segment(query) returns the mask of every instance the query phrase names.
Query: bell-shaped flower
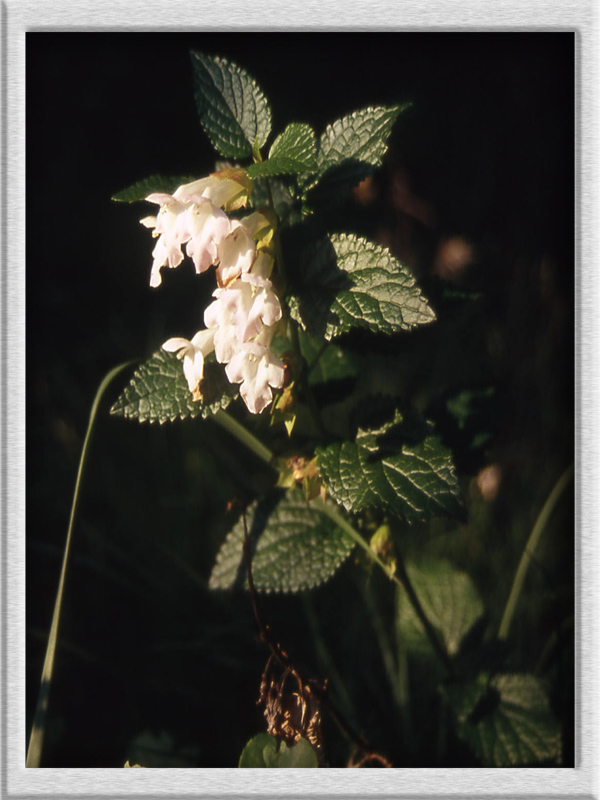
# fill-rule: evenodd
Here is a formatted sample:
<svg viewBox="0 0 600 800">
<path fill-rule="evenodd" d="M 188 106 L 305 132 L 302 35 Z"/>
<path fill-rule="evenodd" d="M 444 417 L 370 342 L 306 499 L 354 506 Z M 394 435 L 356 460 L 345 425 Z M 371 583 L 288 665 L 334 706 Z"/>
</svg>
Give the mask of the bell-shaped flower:
<svg viewBox="0 0 600 800">
<path fill-rule="evenodd" d="M 201 399 L 200 384 L 203 378 L 204 366 L 204 361 L 207 355 L 214 350 L 215 330 L 203 330 L 196 333 L 191 341 L 180 337 L 175 337 L 168 340 L 161 346 L 168 352 L 177 353 L 178 358 L 183 359 L 183 370 L 189 389 L 195 400 Z"/>
<path fill-rule="evenodd" d="M 217 281 L 220 287 L 228 286 L 242 274 L 250 269 L 256 257 L 257 252 L 255 243 L 243 224 L 233 219 L 229 235 L 222 239 L 219 244 L 218 253 Z"/>
<path fill-rule="evenodd" d="M 250 272 L 244 273 L 228 287 L 216 289 L 213 295 L 216 299 L 205 310 L 204 320 L 207 327 L 218 327 L 216 351 L 218 360 L 223 364 L 231 358 L 231 351 L 235 346 L 233 335 L 239 344 L 248 341 L 261 333 L 265 326 L 270 327 L 277 323 L 282 318 L 282 309 L 279 299 L 273 290 L 271 281 L 264 276 L 270 273 L 274 261 L 267 253 L 259 253 Z"/>
<path fill-rule="evenodd" d="M 159 269 L 166 265 L 171 268 L 177 267 L 183 259 L 181 248 L 182 244 L 189 238 L 183 216 L 186 206 L 168 194 L 155 193 L 148 196 L 145 200 L 161 205 L 160 211 L 156 217 L 146 217 L 140 221 L 145 227 L 153 228 L 153 236 L 159 237 L 153 252 L 153 264 L 151 274 L 150 285 L 154 287 L 159 286 L 162 281 Z"/>
<path fill-rule="evenodd" d="M 243 343 L 224 369 L 231 383 L 240 383 L 240 393 L 246 405 L 251 413 L 256 414 L 260 413 L 269 405 L 273 397 L 272 388 L 281 388 L 284 384 L 284 365 L 278 357 L 266 346 L 256 341 Z"/>
<path fill-rule="evenodd" d="M 208 199 L 215 205 L 228 211 L 236 210 L 246 205 L 252 186 L 252 181 L 248 176 L 246 170 L 234 167 L 228 167 L 213 173 L 209 176 L 181 186 L 175 191 L 173 197 L 182 202 L 194 202 L 199 196 Z"/>
<path fill-rule="evenodd" d="M 219 245 L 230 234 L 232 223 L 225 213 L 214 205 L 206 198 L 199 197 L 196 201 L 191 203 L 184 213 L 182 220 L 182 227 L 184 234 L 188 239 L 186 246 L 186 253 L 192 258 L 197 273 L 202 273 L 218 260 Z"/>
<path fill-rule="evenodd" d="M 228 362 L 236 352 L 239 344 L 236 332 L 236 308 L 225 307 L 220 300 L 220 294 L 223 290 L 217 289 L 213 294 L 217 299 L 206 308 L 204 314 L 204 321 L 207 328 L 214 331 L 214 337 L 215 355 L 218 362 L 223 364 Z"/>
</svg>

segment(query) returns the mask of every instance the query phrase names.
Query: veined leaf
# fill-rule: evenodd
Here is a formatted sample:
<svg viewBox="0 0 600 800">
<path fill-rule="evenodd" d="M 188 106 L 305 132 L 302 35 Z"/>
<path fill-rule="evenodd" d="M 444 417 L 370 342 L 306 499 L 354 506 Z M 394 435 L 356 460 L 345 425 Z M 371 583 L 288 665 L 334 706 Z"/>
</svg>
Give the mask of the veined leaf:
<svg viewBox="0 0 600 800">
<path fill-rule="evenodd" d="M 331 339 L 355 327 L 364 328 L 376 333 L 391 334 L 431 322 L 435 316 L 408 269 L 394 258 L 387 249 L 360 237 L 342 234 L 323 239 L 311 246 L 302 261 L 307 265 L 301 283 L 290 301 L 290 310 L 294 318 L 309 333 L 319 338 Z"/>
<path fill-rule="evenodd" d="M 191 52 L 194 73 L 195 93 L 201 124 L 214 146 L 223 156 L 237 158 L 251 157 L 254 147 L 262 147 L 268 138 L 271 128 L 271 111 L 264 94 L 255 81 L 239 66 L 222 58 L 205 56 L 202 52 Z"/>
<path fill-rule="evenodd" d="M 444 693 L 455 712 L 457 733 L 469 745 L 485 767 L 515 767 L 561 761 L 561 741 L 560 728 L 550 709 L 547 698 L 539 682 L 532 674 L 501 674 L 489 679 L 482 673 L 476 680 L 463 684 L 450 684 L 444 687 Z"/>
<path fill-rule="evenodd" d="M 276 738 L 266 733 L 261 733 L 251 739 L 245 746 L 239 761 L 239 768 L 318 768 L 318 761 L 315 751 L 307 740 L 302 738 L 295 745 L 289 746 L 284 742 L 278 743 Z"/>
<path fill-rule="evenodd" d="M 113 201 L 132 203 L 144 200 L 147 196 L 153 193 L 161 193 L 172 194 L 177 188 L 183 184 L 191 182 L 197 178 L 189 176 L 169 176 L 153 175 L 136 183 L 129 187 L 118 192 L 111 197 Z"/>
<path fill-rule="evenodd" d="M 427 619 L 441 634 L 448 654 L 453 657 L 458 653 L 462 640 L 483 613 L 484 607 L 475 585 L 467 574 L 456 569 L 450 562 L 443 560 L 431 560 L 416 564 L 407 561 L 406 569 Z M 406 595 L 404 590 L 400 589 L 398 595 L 398 621 L 402 639 L 409 651 L 418 653 L 430 653 L 431 647 L 422 625 Z"/>
<path fill-rule="evenodd" d="M 371 173 L 380 165 L 387 149 L 389 136 L 392 127 L 399 114 L 411 104 L 371 107 L 359 110 L 336 121 L 327 127 L 320 138 L 317 158 L 318 168 L 315 176 L 307 179 L 304 185 L 304 193 L 313 205 L 325 206 L 345 198 L 350 189 Z"/>
<path fill-rule="evenodd" d="M 291 174 L 314 172 L 317 168 L 316 145 L 316 138 L 314 132 L 309 125 L 301 123 L 292 123 L 277 137 L 272 146 L 267 160 L 253 164 L 248 169 L 249 176 Z"/>
<path fill-rule="evenodd" d="M 257 590 L 268 592 L 294 592 L 314 587 L 330 578 L 353 549 L 353 541 L 323 513 L 309 504 L 300 490 L 292 489 L 286 494 L 278 492 L 251 506 L 247 511 L 246 520 L 253 553 L 252 562 L 253 579 Z M 245 560 L 243 556 L 244 526 L 241 518 L 228 535 L 219 552 L 209 582 L 210 589 L 229 588 L 235 585 L 247 586 Z"/>
<path fill-rule="evenodd" d="M 124 390 L 111 409 L 111 414 L 137 420 L 162 423 L 178 419 L 201 416 L 205 418 L 226 407 L 237 394 L 237 387 L 229 383 L 221 365 L 210 361 L 205 362 L 204 371 L 204 378 L 201 384 L 203 400 L 194 401 L 183 372 L 182 363 L 175 354 L 169 353 L 161 349 L 137 369 L 130 383 Z"/>
<path fill-rule="evenodd" d="M 434 433 L 431 423 L 427 422 L 417 435 L 404 424 L 398 412 L 394 420 L 375 430 L 359 430 L 355 442 L 334 443 L 316 450 L 319 471 L 333 498 L 349 511 L 357 512 L 370 507 L 378 507 L 404 518 L 410 523 L 432 517 L 460 517 L 462 513 L 458 481 L 450 453 Z"/>
<path fill-rule="evenodd" d="M 387 141 L 393 125 L 399 114 L 411 104 L 403 105 L 369 107 L 355 112 L 336 121 L 326 128 L 320 139 L 318 156 L 319 174 L 323 175 L 327 169 L 348 159 L 355 159 L 378 167 L 387 149 Z"/>
</svg>

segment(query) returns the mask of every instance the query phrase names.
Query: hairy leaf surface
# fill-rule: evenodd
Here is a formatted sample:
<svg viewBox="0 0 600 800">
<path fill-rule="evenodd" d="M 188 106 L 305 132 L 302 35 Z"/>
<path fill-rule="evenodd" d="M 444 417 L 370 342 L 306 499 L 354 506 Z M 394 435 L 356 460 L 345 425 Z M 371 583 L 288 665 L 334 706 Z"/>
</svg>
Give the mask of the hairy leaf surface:
<svg viewBox="0 0 600 800">
<path fill-rule="evenodd" d="M 333 498 L 349 511 L 357 512 L 370 507 L 377 507 L 396 514 L 411 523 L 431 517 L 459 517 L 462 513 L 458 481 L 450 453 L 434 433 L 431 423 L 425 423 L 419 432 L 403 427 L 401 416 L 397 413 L 395 419 L 376 430 L 359 430 L 355 442 L 334 443 L 317 450 L 318 468 Z"/>
<path fill-rule="evenodd" d="M 291 123 L 275 140 L 270 150 L 269 157 L 266 161 L 255 163 L 248 168 L 248 174 L 252 177 L 263 175 L 297 174 L 301 173 L 314 172 L 317 166 L 316 149 L 316 138 L 314 132 L 309 125 L 301 123 Z"/>
<path fill-rule="evenodd" d="M 246 520 L 253 553 L 252 562 L 253 579 L 257 590 L 268 592 L 293 592 L 314 587 L 330 578 L 353 549 L 353 541 L 322 512 L 308 504 L 300 490 L 293 489 L 286 493 L 278 492 L 251 506 L 247 511 Z M 244 526 L 241 518 L 228 535 L 219 552 L 209 582 L 210 588 L 229 588 L 235 585 L 247 586 L 245 560 L 243 556 Z"/>
<path fill-rule="evenodd" d="M 435 316 L 408 269 L 393 257 L 387 249 L 358 236 L 342 234 L 323 239 L 310 247 L 302 261 L 307 266 L 295 294 L 290 300 L 290 310 L 294 318 L 312 335 L 329 340 L 355 327 L 367 329 L 375 333 L 391 334 L 431 322 Z"/>
<path fill-rule="evenodd" d="M 271 128 L 271 110 L 263 93 L 253 78 L 244 70 L 235 64 L 223 58 L 207 56 L 201 52 L 191 52 L 194 75 L 195 96 L 201 124 L 217 151 L 226 157 L 241 158 L 250 157 L 255 146 L 262 147 L 268 138 Z"/>
<path fill-rule="evenodd" d="M 169 353 L 161 349 L 139 367 L 134 374 L 129 385 L 125 388 L 111 409 L 111 414 L 131 419 L 161 423 L 178 419 L 201 416 L 205 418 L 226 407 L 237 394 L 237 388 L 228 382 L 222 365 L 208 361 L 204 364 L 204 378 L 201 384 L 203 399 L 199 401 L 194 401 L 183 372 L 182 363 L 175 354 Z"/>
<path fill-rule="evenodd" d="M 552 713 L 546 696 L 539 682 L 532 674 L 501 674 L 489 679 L 482 674 L 475 680 L 465 684 L 452 684 L 445 687 L 444 691 L 455 713 L 457 732 L 468 744 L 481 761 L 483 766 L 496 767 L 515 767 L 560 761 L 561 755 L 561 743 L 560 728 Z"/>
<path fill-rule="evenodd" d="M 196 178 L 189 176 L 168 176 L 154 175 L 135 183 L 129 187 L 120 191 L 113 195 L 111 199 L 114 201 L 130 203 L 142 201 L 149 195 L 153 193 L 161 193 L 172 194 L 177 188 L 183 184 L 194 181 Z"/>
</svg>

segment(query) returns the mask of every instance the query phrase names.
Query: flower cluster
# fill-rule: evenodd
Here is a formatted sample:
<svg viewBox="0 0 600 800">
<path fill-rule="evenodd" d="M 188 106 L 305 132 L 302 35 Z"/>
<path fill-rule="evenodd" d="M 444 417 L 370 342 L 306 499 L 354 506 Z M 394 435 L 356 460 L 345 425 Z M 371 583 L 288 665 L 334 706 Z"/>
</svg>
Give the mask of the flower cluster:
<svg viewBox="0 0 600 800">
<path fill-rule="evenodd" d="M 165 350 L 177 353 L 182 360 L 188 386 L 195 399 L 200 399 L 205 357 L 213 351 L 218 362 L 226 365 L 225 372 L 230 382 L 240 384 L 240 393 L 251 413 L 260 413 L 273 400 L 272 388 L 282 388 L 284 381 L 284 365 L 270 348 L 277 324 L 282 318 L 282 308 L 270 278 L 274 263 L 268 247 L 274 229 L 265 215 L 255 212 L 240 220 L 231 219 L 226 213 L 245 206 L 250 189 L 249 181 L 244 171 L 229 169 L 179 187 L 173 194 L 153 193 L 145 199 L 160 206 L 158 216 L 141 219 L 142 224 L 152 229 L 157 241 L 154 249 L 150 285 L 154 287 L 161 285 L 161 268 L 176 268 L 184 259 L 183 247 L 193 262 L 197 273 L 202 273 L 212 265 L 216 267 L 217 287 L 213 293 L 214 300 L 204 311 L 205 330 L 198 331 L 191 340 L 175 337 L 162 344 Z"/>
</svg>

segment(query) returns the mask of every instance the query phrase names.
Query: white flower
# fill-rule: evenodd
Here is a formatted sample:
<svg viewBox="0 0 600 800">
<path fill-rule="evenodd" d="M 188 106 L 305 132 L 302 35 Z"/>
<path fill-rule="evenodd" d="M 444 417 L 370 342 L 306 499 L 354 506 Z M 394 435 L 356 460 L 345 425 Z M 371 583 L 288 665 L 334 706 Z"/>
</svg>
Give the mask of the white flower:
<svg viewBox="0 0 600 800">
<path fill-rule="evenodd" d="M 257 252 L 255 243 L 243 224 L 236 220 L 232 220 L 229 235 L 220 240 L 218 248 L 218 258 L 217 279 L 220 287 L 228 285 L 242 274 L 250 269 L 256 257 Z"/>
<path fill-rule="evenodd" d="M 218 260 L 218 249 L 221 242 L 230 234 L 232 223 L 225 213 L 212 204 L 208 199 L 200 197 L 185 210 L 182 223 L 185 235 L 189 238 L 186 245 L 186 252 L 193 260 L 197 273 L 201 273 Z"/>
<path fill-rule="evenodd" d="M 250 412 L 256 414 L 260 413 L 271 403 L 273 395 L 271 387 L 276 388 L 282 388 L 284 381 L 284 365 L 276 355 L 266 346 L 255 341 L 242 344 L 225 369 L 228 379 L 233 383 L 241 383 L 240 393 Z"/>
<path fill-rule="evenodd" d="M 179 358 L 183 360 L 183 369 L 190 391 L 194 395 L 194 399 L 201 399 L 201 394 L 199 386 L 203 378 L 204 360 L 207 355 L 214 350 L 214 330 L 203 330 L 196 333 L 191 341 L 184 338 L 175 337 L 168 340 L 161 346 L 168 352 L 176 352 Z"/>
<path fill-rule="evenodd" d="M 270 327 L 277 323 L 282 318 L 282 309 L 279 299 L 272 289 L 272 282 L 263 276 L 269 272 L 272 265 L 272 259 L 267 253 L 261 253 L 257 258 L 255 264 L 250 272 L 245 273 L 227 288 L 217 288 L 213 294 L 216 299 L 205 309 L 204 320 L 207 327 L 215 327 L 219 329 L 215 339 L 217 360 L 221 363 L 229 361 L 233 352 L 236 348 L 236 341 L 241 344 L 259 335 L 265 326 Z"/>
<path fill-rule="evenodd" d="M 162 283 L 160 272 L 161 267 L 167 265 L 171 268 L 177 267 L 183 259 L 181 245 L 189 238 L 184 224 L 182 215 L 187 207 L 168 194 L 155 193 L 148 196 L 145 200 L 161 205 L 160 211 L 156 217 L 146 217 L 140 221 L 145 227 L 153 228 L 153 236 L 159 237 L 153 252 L 153 264 L 151 273 L 150 286 L 155 287 Z"/>
</svg>

